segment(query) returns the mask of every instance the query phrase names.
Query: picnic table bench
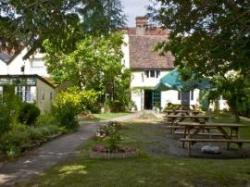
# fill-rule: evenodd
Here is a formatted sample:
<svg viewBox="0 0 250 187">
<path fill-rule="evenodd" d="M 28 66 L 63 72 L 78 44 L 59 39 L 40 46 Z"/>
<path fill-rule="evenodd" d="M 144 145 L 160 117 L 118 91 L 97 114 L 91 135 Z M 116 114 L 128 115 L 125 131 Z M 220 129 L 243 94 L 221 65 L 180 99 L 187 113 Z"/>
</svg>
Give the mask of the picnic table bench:
<svg viewBox="0 0 250 187">
<path fill-rule="evenodd" d="M 207 123 L 203 124 L 186 122 L 181 122 L 180 121 L 179 126 L 185 127 L 184 128 L 183 138 L 179 140 L 182 142 L 182 146 L 185 147 L 185 143 L 189 144 L 188 145 L 188 153 L 190 156 L 191 152 L 191 148 L 193 144 L 201 142 L 209 142 L 222 143 L 226 143 L 227 145 L 227 149 L 231 148 L 230 147 L 230 143 L 234 143 L 239 145 L 240 149 L 243 143 L 250 143 L 250 140 L 247 140 L 239 139 L 239 128 L 247 126 L 239 124 L 219 123 Z M 222 139 L 210 138 L 213 137 L 214 132 L 209 131 L 211 130 L 215 130 L 220 133 L 223 138 Z M 211 135 L 209 139 L 205 138 L 196 138 L 193 136 L 197 135 L 200 135 L 205 134 L 207 137 L 211 133 Z M 204 133 L 204 130 L 207 130 L 207 133 Z"/>
<path fill-rule="evenodd" d="M 168 115 L 176 115 L 180 114 L 193 115 L 197 115 L 201 113 L 201 111 L 187 110 L 182 110 L 178 109 L 180 110 L 165 110 L 164 112 Z"/>
<path fill-rule="evenodd" d="M 190 157 L 191 153 L 191 149 L 193 144 L 197 143 L 201 142 L 200 143 L 204 142 L 221 143 L 227 143 L 227 145 L 231 143 L 233 143 L 238 144 L 239 148 L 242 148 L 243 143 L 250 143 L 250 140 L 242 139 L 205 139 L 189 138 L 183 138 L 179 140 L 184 143 L 188 143 L 188 154 Z"/>
</svg>

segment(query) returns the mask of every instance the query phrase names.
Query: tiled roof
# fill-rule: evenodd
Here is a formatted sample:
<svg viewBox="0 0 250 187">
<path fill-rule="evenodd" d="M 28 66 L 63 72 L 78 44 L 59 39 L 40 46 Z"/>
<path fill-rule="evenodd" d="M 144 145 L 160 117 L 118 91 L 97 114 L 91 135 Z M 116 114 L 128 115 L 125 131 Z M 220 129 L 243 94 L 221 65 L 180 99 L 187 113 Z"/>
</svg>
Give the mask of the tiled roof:
<svg viewBox="0 0 250 187">
<path fill-rule="evenodd" d="M 7 63 L 11 60 L 12 56 L 6 53 L 2 52 L 0 52 L 0 60 L 1 60 L 6 63 Z"/>
<path fill-rule="evenodd" d="M 162 36 L 167 35 L 170 33 L 166 30 L 162 29 L 159 27 L 147 27 L 149 28 L 145 28 L 145 32 L 144 35 L 153 35 Z M 127 33 L 129 35 L 136 35 L 136 32 L 137 28 L 135 27 L 129 27 L 131 28 L 126 28 L 122 30 Z"/>
<path fill-rule="evenodd" d="M 161 69 L 163 70 L 170 69 L 174 68 L 174 57 L 170 54 L 172 53 L 168 53 L 164 56 L 160 56 L 158 52 L 154 51 L 155 46 L 160 42 L 167 40 L 167 35 L 129 35 L 129 42 L 130 62 L 130 66 L 132 70 L 153 69 Z"/>
</svg>

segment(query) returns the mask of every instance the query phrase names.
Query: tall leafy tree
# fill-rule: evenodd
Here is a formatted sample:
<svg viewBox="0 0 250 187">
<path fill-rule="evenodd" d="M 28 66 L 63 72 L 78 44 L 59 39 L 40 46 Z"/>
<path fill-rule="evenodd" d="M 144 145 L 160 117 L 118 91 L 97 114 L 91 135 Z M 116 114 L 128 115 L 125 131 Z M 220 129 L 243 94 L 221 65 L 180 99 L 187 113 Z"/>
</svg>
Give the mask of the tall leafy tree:
<svg viewBox="0 0 250 187">
<path fill-rule="evenodd" d="M 42 42 L 48 38 L 51 42 L 56 43 L 61 50 L 69 51 L 74 49 L 76 41 L 86 33 L 96 34 L 104 34 L 121 27 L 124 25 L 125 21 L 120 1 L 118 0 L 96 0 L 94 1 L 84 0 L 23 0 L 0 0 L 0 25 L 1 31 L 0 35 L 1 43 L 7 47 L 17 47 L 21 42 L 25 45 L 31 46 L 30 51 L 26 54 L 26 58 L 36 49 L 42 46 Z"/>
<path fill-rule="evenodd" d="M 49 71 L 57 82 L 59 83 L 69 82 L 71 85 L 76 86 L 80 89 L 87 89 L 85 90 L 93 89 L 98 92 L 99 92 L 103 99 L 106 93 L 108 93 L 114 101 L 116 99 L 127 104 L 128 100 L 129 81 L 130 75 L 124 68 L 122 61 L 123 54 L 121 48 L 123 41 L 122 35 L 119 33 L 115 33 L 107 36 L 87 36 L 81 40 L 78 41 L 76 49 L 70 53 L 66 53 L 57 50 L 57 46 L 48 40 L 44 41 L 44 45 L 47 53 L 47 63 Z"/>
<path fill-rule="evenodd" d="M 240 101 L 243 96 L 247 96 L 241 93 L 245 93 L 242 89 L 249 82 L 250 66 L 250 7 L 250 2 L 247 0 L 213 0 L 209 1 L 205 0 L 188 0 L 184 1 L 180 0 L 153 0 L 155 6 L 150 8 L 152 17 L 160 22 L 166 28 L 170 29 L 171 33 L 169 42 L 164 42 L 158 47 L 164 52 L 170 50 L 175 57 L 175 63 L 184 69 L 188 67 L 190 69 L 200 76 L 205 76 L 212 79 L 217 87 L 222 89 L 226 93 L 231 93 L 229 104 L 233 107 L 238 120 L 238 104 L 231 104 L 233 99 Z M 241 75 L 234 80 L 234 84 L 227 84 L 232 81 L 226 75 L 229 71 L 234 71 Z M 244 81 L 239 81 L 243 79 Z"/>
</svg>

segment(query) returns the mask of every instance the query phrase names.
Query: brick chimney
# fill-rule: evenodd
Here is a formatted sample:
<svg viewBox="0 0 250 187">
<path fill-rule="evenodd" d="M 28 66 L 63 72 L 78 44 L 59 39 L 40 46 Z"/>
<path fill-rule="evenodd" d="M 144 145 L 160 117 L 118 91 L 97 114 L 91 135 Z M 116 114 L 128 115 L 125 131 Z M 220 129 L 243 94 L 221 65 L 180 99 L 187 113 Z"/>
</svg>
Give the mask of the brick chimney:
<svg viewBox="0 0 250 187">
<path fill-rule="evenodd" d="M 136 34 L 139 35 L 145 35 L 147 26 L 148 24 L 148 20 L 146 16 L 142 17 L 136 17 Z"/>
</svg>

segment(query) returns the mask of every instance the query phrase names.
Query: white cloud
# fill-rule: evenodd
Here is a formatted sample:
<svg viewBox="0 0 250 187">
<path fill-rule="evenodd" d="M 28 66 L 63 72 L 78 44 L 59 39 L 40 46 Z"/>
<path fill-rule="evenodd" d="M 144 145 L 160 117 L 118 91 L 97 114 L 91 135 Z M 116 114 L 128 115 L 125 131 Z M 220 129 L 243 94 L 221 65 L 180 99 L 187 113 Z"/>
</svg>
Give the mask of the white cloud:
<svg viewBox="0 0 250 187">
<path fill-rule="evenodd" d="M 147 8 L 149 4 L 149 0 L 121 0 L 122 3 L 124 8 L 124 11 L 128 18 L 128 26 L 135 26 L 135 17 L 139 16 L 143 16 L 146 15 L 147 11 Z"/>
</svg>

